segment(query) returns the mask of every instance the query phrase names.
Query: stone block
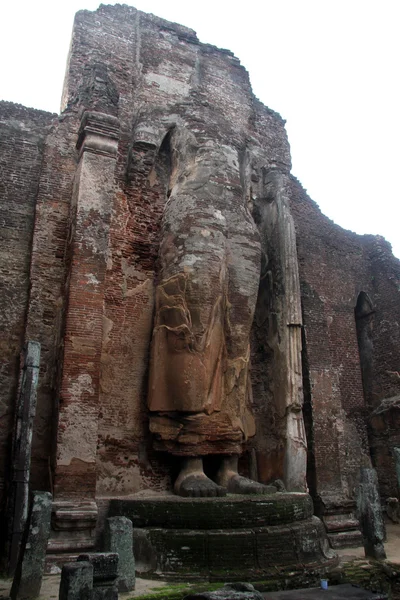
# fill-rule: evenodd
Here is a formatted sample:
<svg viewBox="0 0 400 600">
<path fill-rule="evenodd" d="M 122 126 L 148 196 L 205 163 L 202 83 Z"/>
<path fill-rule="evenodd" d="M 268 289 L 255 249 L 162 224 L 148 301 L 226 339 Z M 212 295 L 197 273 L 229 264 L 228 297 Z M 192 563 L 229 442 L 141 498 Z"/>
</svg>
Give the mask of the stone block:
<svg viewBox="0 0 400 600">
<path fill-rule="evenodd" d="M 78 556 L 78 562 L 89 562 L 93 567 L 93 585 L 92 600 L 118 600 L 117 578 L 118 574 L 118 554 L 110 552 L 104 552 L 100 553 L 96 553 L 82 554 Z"/>
<path fill-rule="evenodd" d="M 125 517 L 111 517 L 106 520 L 105 533 L 105 550 L 110 552 L 117 553 L 119 558 L 118 563 L 118 568 L 117 587 L 119 592 L 127 592 L 135 589 L 135 562 L 133 552 L 133 529 L 132 522 Z"/>
<path fill-rule="evenodd" d="M 175 573 L 178 572 L 186 577 L 202 576 L 208 572 L 207 541 L 207 532 L 191 530 L 169 529 L 147 529 L 150 534 L 151 545 L 156 548 L 157 556 L 157 569 L 171 576 Z"/>
<path fill-rule="evenodd" d="M 33 492 L 33 495 L 29 519 L 29 526 L 22 547 L 10 594 L 12 600 L 28 600 L 36 598 L 39 596 L 44 571 L 46 551 L 50 529 L 51 511 L 52 495 L 47 492 Z"/>
<path fill-rule="evenodd" d="M 237 569 L 239 564 L 241 569 L 251 572 L 257 568 L 255 545 L 255 533 L 251 530 L 217 530 L 208 532 L 208 557 L 210 573 L 215 577 L 225 574 L 227 571 L 233 572 Z"/>
<path fill-rule="evenodd" d="M 400 521 L 400 510 L 399 501 L 397 498 L 391 497 L 392 498 L 387 498 L 386 511 L 386 513 L 389 519 L 394 523 L 399 523 Z"/>
<path fill-rule="evenodd" d="M 79 562 L 65 564 L 62 569 L 59 593 L 59 600 L 92 600 L 93 578 L 93 566 L 90 562 L 81 561 Z"/>
</svg>

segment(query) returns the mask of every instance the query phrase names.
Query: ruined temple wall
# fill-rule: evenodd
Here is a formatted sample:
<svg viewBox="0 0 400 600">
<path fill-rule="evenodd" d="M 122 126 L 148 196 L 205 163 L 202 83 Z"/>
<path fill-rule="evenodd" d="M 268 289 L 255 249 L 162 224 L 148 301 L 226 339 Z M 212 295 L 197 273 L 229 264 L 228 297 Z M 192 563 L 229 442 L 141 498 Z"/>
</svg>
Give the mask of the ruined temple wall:
<svg viewBox="0 0 400 600">
<path fill-rule="evenodd" d="M 400 447 L 400 291 L 400 261 L 392 255 L 389 244 L 381 237 L 365 236 L 364 244 L 369 263 L 372 293 L 371 299 L 373 312 L 370 318 L 371 322 L 370 372 L 367 379 L 366 397 L 369 409 L 368 423 L 370 450 L 373 464 L 378 472 L 382 497 L 398 496 L 399 491 L 395 473 L 395 460 L 393 448 Z"/>
<path fill-rule="evenodd" d="M 365 255 L 368 260 L 371 283 L 372 303 L 374 312 L 373 319 L 373 374 L 369 396 L 369 402 L 374 409 L 378 408 L 384 399 L 388 399 L 400 394 L 400 378 L 399 374 L 400 360 L 399 354 L 400 334 L 400 261 L 392 255 L 390 244 L 380 237 L 364 236 Z"/>
<path fill-rule="evenodd" d="M 30 284 L 29 276 L 36 201 L 43 158 L 45 140 L 54 121 L 55 115 L 8 102 L 0 102 L 0 220 L 2 224 L 0 239 L 0 277 L 1 281 L 0 324 L 1 333 L 0 354 L 0 497 L 10 458 L 10 447 L 20 362 L 20 355 L 25 339 L 25 330 Z M 41 377 L 46 368 L 42 364 Z"/>
<path fill-rule="evenodd" d="M 64 91 L 63 105 L 74 111 L 84 107 L 109 112 L 111 104 L 99 97 L 94 103 L 90 85 L 91 71 L 95 65 L 108 77 L 119 96 L 118 106 L 111 109 L 119 119 L 120 131 L 114 184 L 115 191 L 111 216 L 104 300 L 104 314 L 98 425 L 97 494 L 137 491 L 143 487 L 165 487 L 169 485 L 164 458 L 154 455 L 148 430 L 147 397 L 147 375 L 154 306 L 154 283 L 158 250 L 160 222 L 165 200 L 165 190 L 154 167 L 160 143 L 170 127 L 177 124 L 194 132 L 199 143 L 211 137 L 239 151 L 246 145 L 262 146 L 263 164 L 278 165 L 288 171 L 290 167 L 290 154 L 283 120 L 256 100 L 252 95 L 247 73 L 232 53 L 199 43 L 193 31 L 125 6 L 110 7 L 102 6 L 95 12 L 81 11 L 76 17 Z"/>
<path fill-rule="evenodd" d="M 8 336 L 4 350 L 7 399 L 3 446 L 7 445 L 12 430 L 12 411 L 18 376 L 18 357 L 24 337 L 41 342 L 42 359 L 32 453 L 32 485 L 39 489 L 52 489 L 60 497 L 73 491 L 76 497 L 92 497 L 94 485 L 98 494 L 126 493 L 148 487 L 161 488 L 169 487 L 170 465 L 152 451 L 146 402 L 149 349 L 152 330 L 160 223 L 166 197 L 157 152 L 170 126 L 180 125 L 195 133 L 200 145 L 210 138 L 240 157 L 246 148 L 256 148 L 255 161 L 258 166 L 280 166 L 286 173 L 290 167 L 290 155 L 283 119 L 253 98 L 247 72 L 231 53 L 199 42 L 191 30 L 125 6 L 101 7 L 97 12 L 81 11 L 76 17 L 66 75 L 61 117 L 2 103 L 6 134 L 2 139 L 7 155 L 5 167 L 8 194 L 5 208 L 7 220 L 13 207 L 12 227 L 5 229 L 8 258 L 12 241 L 12 261 L 5 261 L 6 292 L 13 297 L 5 308 Z M 118 149 L 113 170 L 108 169 L 106 212 L 105 253 L 99 253 L 97 262 L 85 252 L 86 245 L 101 238 L 102 216 L 91 209 L 90 176 L 94 184 L 103 177 L 101 153 L 82 166 L 78 138 L 80 123 L 86 109 L 118 118 Z M 94 301 L 91 285 L 105 267 L 104 286 Z M 92 320 L 94 310 L 103 316 L 94 333 L 85 329 Z M 90 453 L 84 453 L 89 439 Z M 10 456 L 3 454 L 3 465 Z"/>
<path fill-rule="evenodd" d="M 40 489 L 52 489 L 51 473 L 54 457 L 59 401 L 59 382 L 61 374 L 63 350 L 64 346 L 63 337 L 67 299 L 69 258 L 68 253 L 68 241 L 71 231 L 71 200 L 77 161 L 76 141 L 79 122 L 75 113 L 60 116 L 46 139 L 43 152 L 43 160 L 37 195 L 30 276 L 31 291 L 26 324 L 26 338 L 40 341 L 42 349 L 41 361 L 42 365 L 38 388 L 37 412 L 34 425 L 32 452 L 32 485 Z"/>
<path fill-rule="evenodd" d="M 317 490 L 319 494 L 352 497 L 358 470 L 364 459 L 363 454 L 367 455 L 366 430 L 364 422 L 365 410 L 354 311 L 358 293 L 364 287 L 367 276 L 362 247 L 356 237 L 337 227 L 319 211 L 318 207 L 310 200 L 297 182 L 293 180 L 292 212 L 296 226 L 303 312 L 305 348 L 308 362 L 311 392 L 313 440 Z"/>
<path fill-rule="evenodd" d="M 382 251 L 380 238 L 362 236 L 343 230 L 322 214 L 316 204 L 310 200 L 298 182 L 293 178 L 291 208 L 296 226 L 304 325 L 305 357 L 308 368 L 310 391 L 307 401 L 312 414 L 312 451 L 315 471 L 310 473 L 317 492 L 326 498 L 352 498 L 359 468 L 369 460 L 368 437 L 370 407 L 364 393 L 354 311 L 360 291 L 368 294 L 376 311 L 373 336 L 376 349 L 372 381 L 381 381 L 388 364 L 395 364 L 398 354 L 393 348 L 398 340 L 398 291 L 394 283 L 397 261 L 386 248 Z M 384 466 L 380 474 L 381 481 L 394 477 L 394 470 Z M 384 255 L 392 269 L 385 273 L 376 257 Z M 391 331 L 375 326 L 382 320 L 393 324 Z M 385 344 L 393 349 L 390 353 L 384 348 Z"/>
</svg>

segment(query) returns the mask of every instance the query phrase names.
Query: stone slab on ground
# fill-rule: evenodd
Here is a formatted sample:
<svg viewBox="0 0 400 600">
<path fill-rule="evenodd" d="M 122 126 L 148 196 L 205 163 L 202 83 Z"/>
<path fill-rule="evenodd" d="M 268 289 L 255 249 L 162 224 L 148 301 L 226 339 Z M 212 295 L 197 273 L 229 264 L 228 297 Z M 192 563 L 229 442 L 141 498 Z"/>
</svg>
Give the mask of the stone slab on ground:
<svg viewBox="0 0 400 600">
<path fill-rule="evenodd" d="M 189 594 L 182 600 L 263 600 L 263 595 L 255 589 L 253 585 L 245 582 L 237 582 L 230 584 L 226 584 L 220 589 L 213 591 Z"/>
<path fill-rule="evenodd" d="M 268 593 L 263 594 L 265 600 L 344 600 L 387 600 L 389 595 L 382 593 L 375 593 L 350 584 L 343 584 L 332 586 L 325 590 L 318 588 L 301 589 Z"/>
</svg>

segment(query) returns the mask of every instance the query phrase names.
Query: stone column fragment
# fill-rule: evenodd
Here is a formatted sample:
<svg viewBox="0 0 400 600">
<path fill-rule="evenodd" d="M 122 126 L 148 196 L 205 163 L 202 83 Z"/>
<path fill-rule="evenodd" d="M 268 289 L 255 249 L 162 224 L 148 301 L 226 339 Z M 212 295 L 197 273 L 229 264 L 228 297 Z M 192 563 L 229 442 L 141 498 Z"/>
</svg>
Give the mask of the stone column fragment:
<svg viewBox="0 0 400 600">
<path fill-rule="evenodd" d="M 9 559 L 8 572 L 10 576 L 14 574 L 17 564 L 22 537 L 26 526 L 29 504 L 29 488 L 33 423 L 36 412 L 37 389 L 39 373 L 41 347 L 38 342 L 30 341 L 26 345 L 20 383 L 20 389 L 17 402 L 12 457 L 12 478 L 7 509 L 9 528 Z"/>
<path fill-rule="evenodd" d="M 63 565 L 59 591 L 59 600 L 92 600 L 93 578 L 93 566 L 88 562 L 80 561 L 82 562 L 68 563 Z"/>
<path fill-rule="evenodd" d="M 279 440 L 273 454 L 282 463 L 282 472 L 278 475 L 283 479 L 287 490 L 302 492 L 306 491 L 307 444 L 302 411 L 303 401 L 302 368 L 301 358 L 302 344 L 301 338 L 302 322 L 300 285 L 294 222 L 290 212 L 288 175 L 276 168 L 261 168 L 262 177 L 258 192 L 259 196 L 254 199 L 256 217 L 261 237 L 263 250 L 266 263 L 261 275 L 260 297 L 265 297 L 264 315 L 256 315 L 256 319 L 270 321 L 266 330 L 268 346 L 273 350 L 273 369 L 274 376 L 271 385 L 274 406 L 275 434 Z"/>
<path fill-rule="evenodd" d="M 133 528 L 131 520 L 125 517 L 111 517 L 106 520 L 105 535 L 105 550 L 111 552 L 117 553 L 119 557 L 117 585 L 119 592 L 127 592 L 135 589 L 135 562 L 133 552 Z"/>
<path fill-rule="evenodd" d="M 39 597 L 44 570 L 46 553 L 50 529 L 52 497 L 49 492 L 33 492 L 33 497 L 29 521 L 29 527 L 23 542 L 19 559 L 10 594 L 12 600 L 29 600 Z"/>
<path fill-rule="evenodd" d="M 400 496 L 400 447 L 393 447 L 393 452 L 395 460 L 395 465 L 397 482 L 398 492 Z"/>
<path fill-rule="evenodd" d="M 383 544 L 385 537 L 385 530 L 378 488 L 378 481 L 376 471 L 370 468 L 361 468 L 361 479 L 359 487 L 357 502 L 361 529 L 363 535 L 365 555 L 372 558 L 379 559 L 385 559 L 386 555 Z"/>
</svg>

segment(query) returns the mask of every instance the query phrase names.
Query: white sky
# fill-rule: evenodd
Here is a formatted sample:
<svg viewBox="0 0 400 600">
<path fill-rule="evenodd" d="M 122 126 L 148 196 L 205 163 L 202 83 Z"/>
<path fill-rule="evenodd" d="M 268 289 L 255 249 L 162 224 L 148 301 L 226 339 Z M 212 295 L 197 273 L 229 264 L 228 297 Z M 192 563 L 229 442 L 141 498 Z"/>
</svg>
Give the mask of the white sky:
<svg viewBox="0 0 400 600">
<path fill-rule="evenodd" d="M 344 227 L 360 233 L 382 234 L 392 244 L 394 253 L 400 257 L 399 187 L 394 178 L 399 165 L 400 113 L 399 59 L 400 55 L 400 2 L 395 0 L 249 0 L 240 3 L 235 0 L 203 0 L 195 2 L 176 0 L 135 0 L 126 4 L 196 29 L 200 41 L 231 49 L 249 71 L 254 92 L 266 105 L 280 113 L 286 120 L 293 161 L 293 171 L 325 214 Z M 97 9 L 98 0 L 23 0 L 7 1 L 0 11 L 0 98 L 49 111 L 58 112 L 66 61 L 74 14 L 79 9 Z"/>
</svg>

